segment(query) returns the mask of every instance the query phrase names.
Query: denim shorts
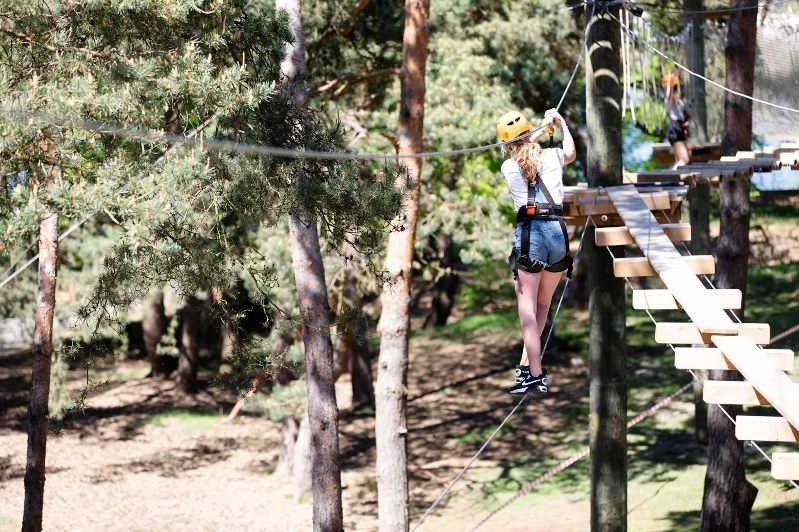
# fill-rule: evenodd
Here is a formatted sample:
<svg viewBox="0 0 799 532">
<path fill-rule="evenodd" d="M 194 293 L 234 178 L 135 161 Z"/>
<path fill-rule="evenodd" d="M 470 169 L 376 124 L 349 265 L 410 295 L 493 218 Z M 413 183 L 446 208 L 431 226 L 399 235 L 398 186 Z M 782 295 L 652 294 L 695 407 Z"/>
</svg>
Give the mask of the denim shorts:
<svg viewBox="0 0 799 532">
<path fill-rule="evenodd" d="M 561 261 L 567 254 L 566 242 L 560 220 L 540 220 L 534 219 L 530 224 L 530 238 L 529 259 L 534 263 L 538 262 L 546 267 Z M 521 245 L 522 223 L 516 225 L 514 236 L 514 248 L 517 254 L 521 251 Z"/>
</svg>

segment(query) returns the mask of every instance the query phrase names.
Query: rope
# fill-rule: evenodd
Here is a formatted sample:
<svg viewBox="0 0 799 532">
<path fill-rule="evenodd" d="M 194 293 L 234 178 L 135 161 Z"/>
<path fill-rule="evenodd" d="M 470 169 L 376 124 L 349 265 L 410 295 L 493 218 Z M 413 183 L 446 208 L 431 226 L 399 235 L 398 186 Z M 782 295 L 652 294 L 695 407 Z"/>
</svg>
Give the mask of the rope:
<svg viewBox="0 0 799 532">
<path fill-rule="evenodd" d="M 521 398 L 510 412 L 470 459 L 462 469 L 445 487 L 433 502 L 426 510 L 411 532 L 414 532 L 420 528 L 428 517 L 435 509 L 454 486 L 465 474 L 494 438 L 515 413 L 529 395 L 529 391 L 523 394 Z M 571 279 L 567 276 L 560 296 L 559 301 L 552 318 L 545 341 L 542 348 L 541 357 L 542 361 L 545 354 L 560 311 L 563 300 Z M 574 259 L 576 261 L 582 249 L 583 243 L 588 221 L 586 221 Z"/>
<path fill-rule="evenodd" d="M 58 237 L 58 243 L 66 238 L 101 211 L 96 209 L 95 211 L 86 216 L 71 226 Z M 37 255 L 28 260 L 26 263 L 3 280 L 0 284 L 1 289 L 38 260 L 39 256 L 37 252 Z M 186 138 L 193 138 L 205 129 L 219 114 L 215 113 L 199 125 L 186 136 Z M 176 147 L 172 146 L 162 154 L 153 164 L 153 166 L 159 166 L 170 152 Z M 125 185 L 116 190 L 115 194 L 123 193 L 128 186 Z M 33 242 L 23 253 L 33 248 Z M 12 269 L 13 265 L 5 272 L 7 273 Z"/>
<path fill-rule="evenodd" d="M 655 53 L 673 64 L 690 75 L 699 78 L 712 85 L 731 94 L 747 99 L 753 102 L 761 104 L 787 112 L 799 114 L 799 109 L 794 108 L 777 104 L 745 94 L 730 88 L 716 81 L 695 72 L 676 60 L 667 55 L 654 46 L 650 43 L 645 41 L 619 19 L 610 12 L 607 15 L 617 22 L 633 39 L 647 47 Z"/>
<path fill-rule="evenodd" d="M 746 441 L 753 447 L 770 463 L 772 463 L 772 459 L 768 455 L 755 441 Z M 716 407 L 720 409 L 725 416 L 735 425 L 737 424 L 733 417 L 729 413 L 722 404 L 713 403 Z M 648 308 L 645 311 L 652 323 L 657 327 L 657 322 Z M 605 246 L 613 261 L 616 258 L 609 246 Z M 634 289 L 628 277 L 624 277 L 625 281 L 630 290 Z M 799 485 L 793 480 L 786 481 L 795 488 L 799 489 Z M 693 370 L 688 370 L 697 382 L 701 381 L 694 372 Z M 670 349 L 676 354 L 676 350 L 672 344 L 667 344 Z M 591 221 L 595 227 L 597 226 L 591 217 Z"/>
<path fill-rule="evenodd" d="M 531 492 L 555 476 L 578 462 L 590 454 L 590 446 L 585 446 L 579 452 L 546 471 L 545 473 L 522 486 L 514 495 L 491 512 L 474 526 L 471 531 L 477 530 L 501 511 L 523 496 Z M 678 397 L 693 386 L 693 382 L 689 382 L 670 394 L 658 400 L 646 409 L 640 412 L 633 418 L 627 422 L 627 429 L 632 428 L 672 402 Z"/>
<path fill-rule="evenodd" d="M 688 10 L 663 7 L 658 7 L 658 11 L 683 14 L 687 15 L 706 14 L 718 14 L 731 13 L 764 8 L 768 8 L 785 3 L 786 0 L 773 0 L 770 2 L 765 2 L 750 6 L 726 7 L 699 9 L 701 10 Z M 654 5 L 635 2 L 627 2 L 628 6 L 651 9 L 655 7 Z"/>
</svg>

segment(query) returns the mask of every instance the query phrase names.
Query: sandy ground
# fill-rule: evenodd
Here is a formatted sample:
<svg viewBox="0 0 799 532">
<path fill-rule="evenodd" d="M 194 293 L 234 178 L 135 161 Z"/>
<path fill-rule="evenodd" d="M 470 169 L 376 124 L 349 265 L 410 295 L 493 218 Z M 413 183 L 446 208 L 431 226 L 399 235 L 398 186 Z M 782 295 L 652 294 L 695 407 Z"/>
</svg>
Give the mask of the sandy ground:
<svg viewBox="0 0 799 532">
<path fill-rule="evenodd" d="M 121 369 L 128 377 L 88 399 L 84 413 L 68 423 L 48 442 L 45 531 L 304 531 L 312 529 L 309 496 L 298 500 L 291 480 L 275 472 L 281 427 L 265 418 L 245 415 L 228 424 L 213 413 L 226 413 L 235 398 L 211 387 L 188 399 L 177 392 L 172 382 L 142 378 L 146 365 L 128 361 Z M 515 335 L 484 333 L 465 340 L 416 336 L 412 341 L 408 408 L 411 514 L 414 522 L 510 409 L 513 401 L 504 391 L 518 350 Z M 530 401 L 486 451 L 422 530 L 448 532 L 467 530 L 502 500 L 486 490 L 486 481 L 509 483 L 499 497 L 507 497 L 530 472 L 523 469 L 540 462 L 555 463 L 586 443 L 586 420 L 574 407 L 588 400 L 587 369 L 576 354 L 556 345 L 548 364 L 555 380 L 550 397 Z M 683 429 L 672 430 L 676 420 L 690 419 L 691 404 L 680 400 L 662 412 L 647 431 L 653 437 L 631 458 L 631 531 L 672 530 L 672 521 L 666 518 L 673 502 L 685 498 L 684 486 L 692 486 L 692 510 L 701 500 L 702 452 Z M 28 364 L 25 354 L 0 354 L 0 532 L 20 530 L 26 438 L 24 430 Z M 336 385 L 341 408 L 340 441 L 346 530 L 370 532 L 376 530 L 376 491 L 373 417 L 349 410 L 348 381 Z M 583 462 L 559 486 L 519 501 L 480 530 L 510 532 L 524 531 L 581 532 L 587 529 L 588 499 Z M 762 491 L 758 502 L 766 508 L 789 503 L 799 510 L 799 496 L 766 479 L 770 492 Z M 160 421 L 153 417 L 176 408 L 212 412 L 206 419 L 190 422 L 169 416 Z M 75 372 L 73 386 L 77 386 L 81 375 Z M 683 484 L 679 475 L 691 476 Z"/>
</svg>

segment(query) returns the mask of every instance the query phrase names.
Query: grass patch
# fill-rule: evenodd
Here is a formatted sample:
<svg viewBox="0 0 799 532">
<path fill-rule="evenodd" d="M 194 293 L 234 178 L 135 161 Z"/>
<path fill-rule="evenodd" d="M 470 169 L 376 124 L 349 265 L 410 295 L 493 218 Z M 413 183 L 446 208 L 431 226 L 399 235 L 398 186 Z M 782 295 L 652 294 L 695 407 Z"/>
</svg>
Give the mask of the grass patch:
<svg viewBox="0 0 799 532">
<path fill-rule="evenodd" d="M 434 334 L 443 338 L 449 339 L 462 338 L 468 338 L 480 332 L 504 332 L 519 331 L 519 323 L 517 314 L 515 309 L 504 309 L 485 314 L 478 314 L 466 317 L 453 323 L 440 328 L 434 329 Z"/>
<path fill-rule="evenodd" d="M 177 427 L 187 432 L 202 432 L 208 429 L 222 420 L 224 416 L 222 414 L 205 410 L 171 409 L 166 411 L 150 416 L 145 424 L 157 427 Z"/>
</svg>

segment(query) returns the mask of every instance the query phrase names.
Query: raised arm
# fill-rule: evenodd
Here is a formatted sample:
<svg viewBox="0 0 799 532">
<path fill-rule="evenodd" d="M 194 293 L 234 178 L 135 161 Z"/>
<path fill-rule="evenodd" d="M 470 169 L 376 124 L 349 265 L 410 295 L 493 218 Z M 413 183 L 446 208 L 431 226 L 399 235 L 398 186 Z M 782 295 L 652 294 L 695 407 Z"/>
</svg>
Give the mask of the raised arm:
<svg viewBox="0 0 799 532">
<path fill-rule="evenodd" d="M 574 141 L 565 120 L 556 109 L 550 109 L 545 114 L 545 123 L 555 123 L 561 128 L 563 139 L 562 141 L 564 154 L 564 164 L 568 165 L 576 160 L 576 149 Z"/>
</svg>

